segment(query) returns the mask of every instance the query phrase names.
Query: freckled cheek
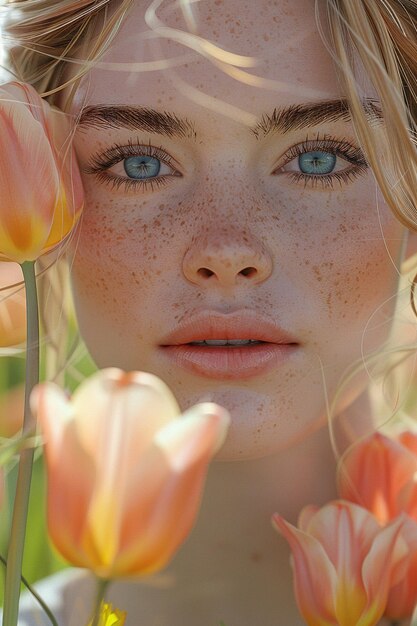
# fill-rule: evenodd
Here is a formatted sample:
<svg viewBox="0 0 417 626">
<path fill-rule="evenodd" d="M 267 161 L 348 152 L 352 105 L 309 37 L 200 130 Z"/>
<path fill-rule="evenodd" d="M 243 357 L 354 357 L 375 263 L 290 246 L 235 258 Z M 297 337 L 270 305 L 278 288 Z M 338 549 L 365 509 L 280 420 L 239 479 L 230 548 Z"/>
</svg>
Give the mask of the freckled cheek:
<svg viewBox="0 0 417 626">
<path fill-rule="evenodd" d="M 281 263 L 304 301 L 309 303 L 309 310 L 319 318 L 331 320 L 333 328 L 338 332 L 348 321 L 358 329 L 363 328 L 369 317 L 378 309 L 381 320 L 384 314 L 389 316 L 393 308 L 398 278 L 398 274 L 391 259 L 398 260 L 403 229 L 387 210 L 381 210 L 384 239 L 382 234 L 377 212 L 373 203 L 362 201 L 368 197 L 362 189 L 361 197 L 333 197 L 331 201 L 313 206 L 310 197 L 305 202 L 295 201 L 292 206 L 287 202 L 280 205 L 280 215 L 276 217 L 275 240 L 272 247 L 276 250 L 275 265 L 277 272 Z"/>
<path fill-rule="evenodd" d="M 166 262 L 163 252 L 164 248 L 164 238 L 161 232 L 161 222 L 144 222 L 130 206 L 122 207 L 118 201 L 112 212 L 109 202 L 105 208 L 98 204 L 89 204 L 83 216 L 72 272 L 73 284 L 79 295 L 85 300 L 95 302 L 113 316 L 119 316 L 122 309 L 137 310 L 140 304 L 142 311 L 145 302 L 154 287 L 156 281 L 160 281 Z"/>
</svg>

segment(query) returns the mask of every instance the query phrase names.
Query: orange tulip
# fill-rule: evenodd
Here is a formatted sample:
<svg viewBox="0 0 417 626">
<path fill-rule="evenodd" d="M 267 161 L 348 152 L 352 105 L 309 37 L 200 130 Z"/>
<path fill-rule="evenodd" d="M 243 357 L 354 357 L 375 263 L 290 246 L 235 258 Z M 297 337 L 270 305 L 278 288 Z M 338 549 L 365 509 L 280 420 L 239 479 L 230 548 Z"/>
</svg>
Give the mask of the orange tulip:
<svg viewBox="0 0 417 626">
<path fill-rule="evenodd" d="M 88 568 L 101 578 L 134 577 L 154 572 L 164 567 L 191 530 L 198 508 L 208 463 L 223 442 L 229 422 L 228 412 L 215 404 L 205 403 L 194 406 L 182 415 L 174 398 L 167 386 L 155 376 L 140 372 L 127 373 L 110 367 L 95 374 L 80 385 L 70 401 L 54 383 L 44 383 L 37 386 L 31 396 L 31 409 L 38 417 L 44 435 L 48 480 L 48 524 L 51 537 L 60 553 L 74 565 Z"/>
<path fill-rule="evenodd" d="M 385 524 L 396 517 L 402 512 L 417 518 L 417 490 L 414 477 L 417 471 L 417 455 L 401 443 L 376 432 L 362 441 L 352 446 L 347 452 L 342 460 L 338 473 L 338 491 L 340 497 L 359 504 L 372 512 L 381 524 Z"/>
<path fill-rule="evenodd" d="M 19 262 L 33 261 L 65 239 L 75 225 L 81 213 L 83 202 L 83 189 L 74 151 L 69 142 L 71 131 L 67 117 L 61 112 L 49 106 L 31 86 L 15 82 L 0 86 L 0 259 Z"/>
<path fill-rule="evenodd" d="M 0 349 L 2 354 L 4 354 L 4 348 L 17 348 L 25 342 L 26 338 L 26 300 L 21 267 L 16 263 L 4 262 L 0 262 Z"/>
<path fill-rule="evenodd" d="M 372 515 L 360 506 L 344 501 L 333 501 L 321 508 L 310 506 L 302 509 L 297 528 L 283 519 L 280 515 L 274 513 L 273 522 L 289 543 L 293 558 L 295 595 L 300 612 L 309 626 L 373 626 L 382 617 L 386 604 L 390 586 L 398 580 L 406 555 L 405 543 L 399 540 L 402 518 L 382 529 Z"/>
</svg>

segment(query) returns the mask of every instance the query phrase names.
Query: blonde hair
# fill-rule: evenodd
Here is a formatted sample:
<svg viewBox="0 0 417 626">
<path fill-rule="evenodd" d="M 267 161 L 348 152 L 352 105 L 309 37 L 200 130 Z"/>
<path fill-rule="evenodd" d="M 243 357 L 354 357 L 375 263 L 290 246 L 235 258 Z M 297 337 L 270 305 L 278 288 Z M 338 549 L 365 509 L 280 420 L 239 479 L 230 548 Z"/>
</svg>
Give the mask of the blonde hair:
<svg viewBox="0 0 417 626">
<path fill-rule="evenodd" d="M 357 136 L 385 199 L 398 219 L 409 228 L 417 230 L 417 153 L 416 149 L 417 125 L 417 7 L 415 0 L 316 0 L 317 24 L 322 37 L 337 63 Z M 71 91 L 64 108 L 69 107 L 82 76 L 97 62 L 112 42 L 134 1 L 132 0 L 6 0 L 5 40 L 8 50 L 8 69 L 20 80 L 30 83 L 53 105 L 60 90 L 71 85 Z M 355 76 L 355 58 L 357 54 L 378 96 L 391 152 L 382 163 L 376 130 L 367 114 Z M 181 7 L 190 32 L 183 35 L 195 35 L 191 1 L 183 0 Z M 78 62 L 78 68 L 66 82 L 69 66 Z M 240 74 L 228 70 L 223 58 L 222 68 L 236 78 Z M 204 54 L 210 57 L 210 50 L 215 47 L 210 44 L 209 52 L 205 47 Z"/>
</svg>

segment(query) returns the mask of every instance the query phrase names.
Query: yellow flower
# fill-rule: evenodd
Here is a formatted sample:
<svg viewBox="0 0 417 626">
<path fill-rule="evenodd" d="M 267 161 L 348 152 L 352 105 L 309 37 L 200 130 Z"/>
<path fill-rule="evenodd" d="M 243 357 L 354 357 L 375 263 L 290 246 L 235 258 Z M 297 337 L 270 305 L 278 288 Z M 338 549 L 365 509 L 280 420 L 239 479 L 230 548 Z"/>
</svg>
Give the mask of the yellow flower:
<svg viewBox="0 0 417 626">
<path fill-rule="evenodd" d="M 100 615 L 98 623 L 98 626 L 124 626 L 126 617 L 126 612 L 117 609 L 113 609 L 113 606 L 109 603 L 102 602 L 100 609 Z M 91 620 L 88 626 L 91 626 L 92 622 Z"/>
</svg>

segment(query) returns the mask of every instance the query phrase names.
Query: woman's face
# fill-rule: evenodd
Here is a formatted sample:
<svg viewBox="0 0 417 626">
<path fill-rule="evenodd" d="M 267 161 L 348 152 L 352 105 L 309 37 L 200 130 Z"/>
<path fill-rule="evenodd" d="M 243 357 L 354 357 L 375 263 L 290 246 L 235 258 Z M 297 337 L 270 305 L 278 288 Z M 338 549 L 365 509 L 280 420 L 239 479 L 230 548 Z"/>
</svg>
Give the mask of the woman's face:
<svg viewBox="0 0 417 626">
<path fill-rule="evenodd" d="M 233 416 L 229 435 L 219 459 L 259 458 L 287 447 L 325 423 L 324 383 L 331 399 L 346 368 L 365 353 L 377 348 L 387 336 L 393 306 L 404 231 L 390 213 L 365 162 L 344 107 L 335 67 L 317 31 L 312 0 L 242 2 L 238 0 L 207 0 L 190 4 L 197 24 L 196 34 L 179 43 L 178 34 L 188 29 L 178 3 L 162 2 L 153 23 L 160 19 L 160 37 L 150 38 L 145 19 L 148 2 L 136 2 L 102 63 L 141 63 L 164 59 L 175 59 L 176 67 L 141 71 L 94 67 L 82 83 L 71 112 L 76 113 L 87 104 L 75 140 L 86 192 L 86 205 L 72 271 L 73 288 L 82 336 L 98 366 L 151 371 L 162 378 L 173 390 L 183 409 L 199 401 L 211 400 L 227 407 Z M 206 48 L 211 60 L 192 49 L 201 37 L 211 42 Z M 374 95 L 364 79 L 365 95 Z M 254 65 L 246 66 L 247 56 L 257 60 Z M 235 340 L 253 341 L 239 347 Z M 219 56 L 213 59 L 213 44 Z"/>
</svg>

